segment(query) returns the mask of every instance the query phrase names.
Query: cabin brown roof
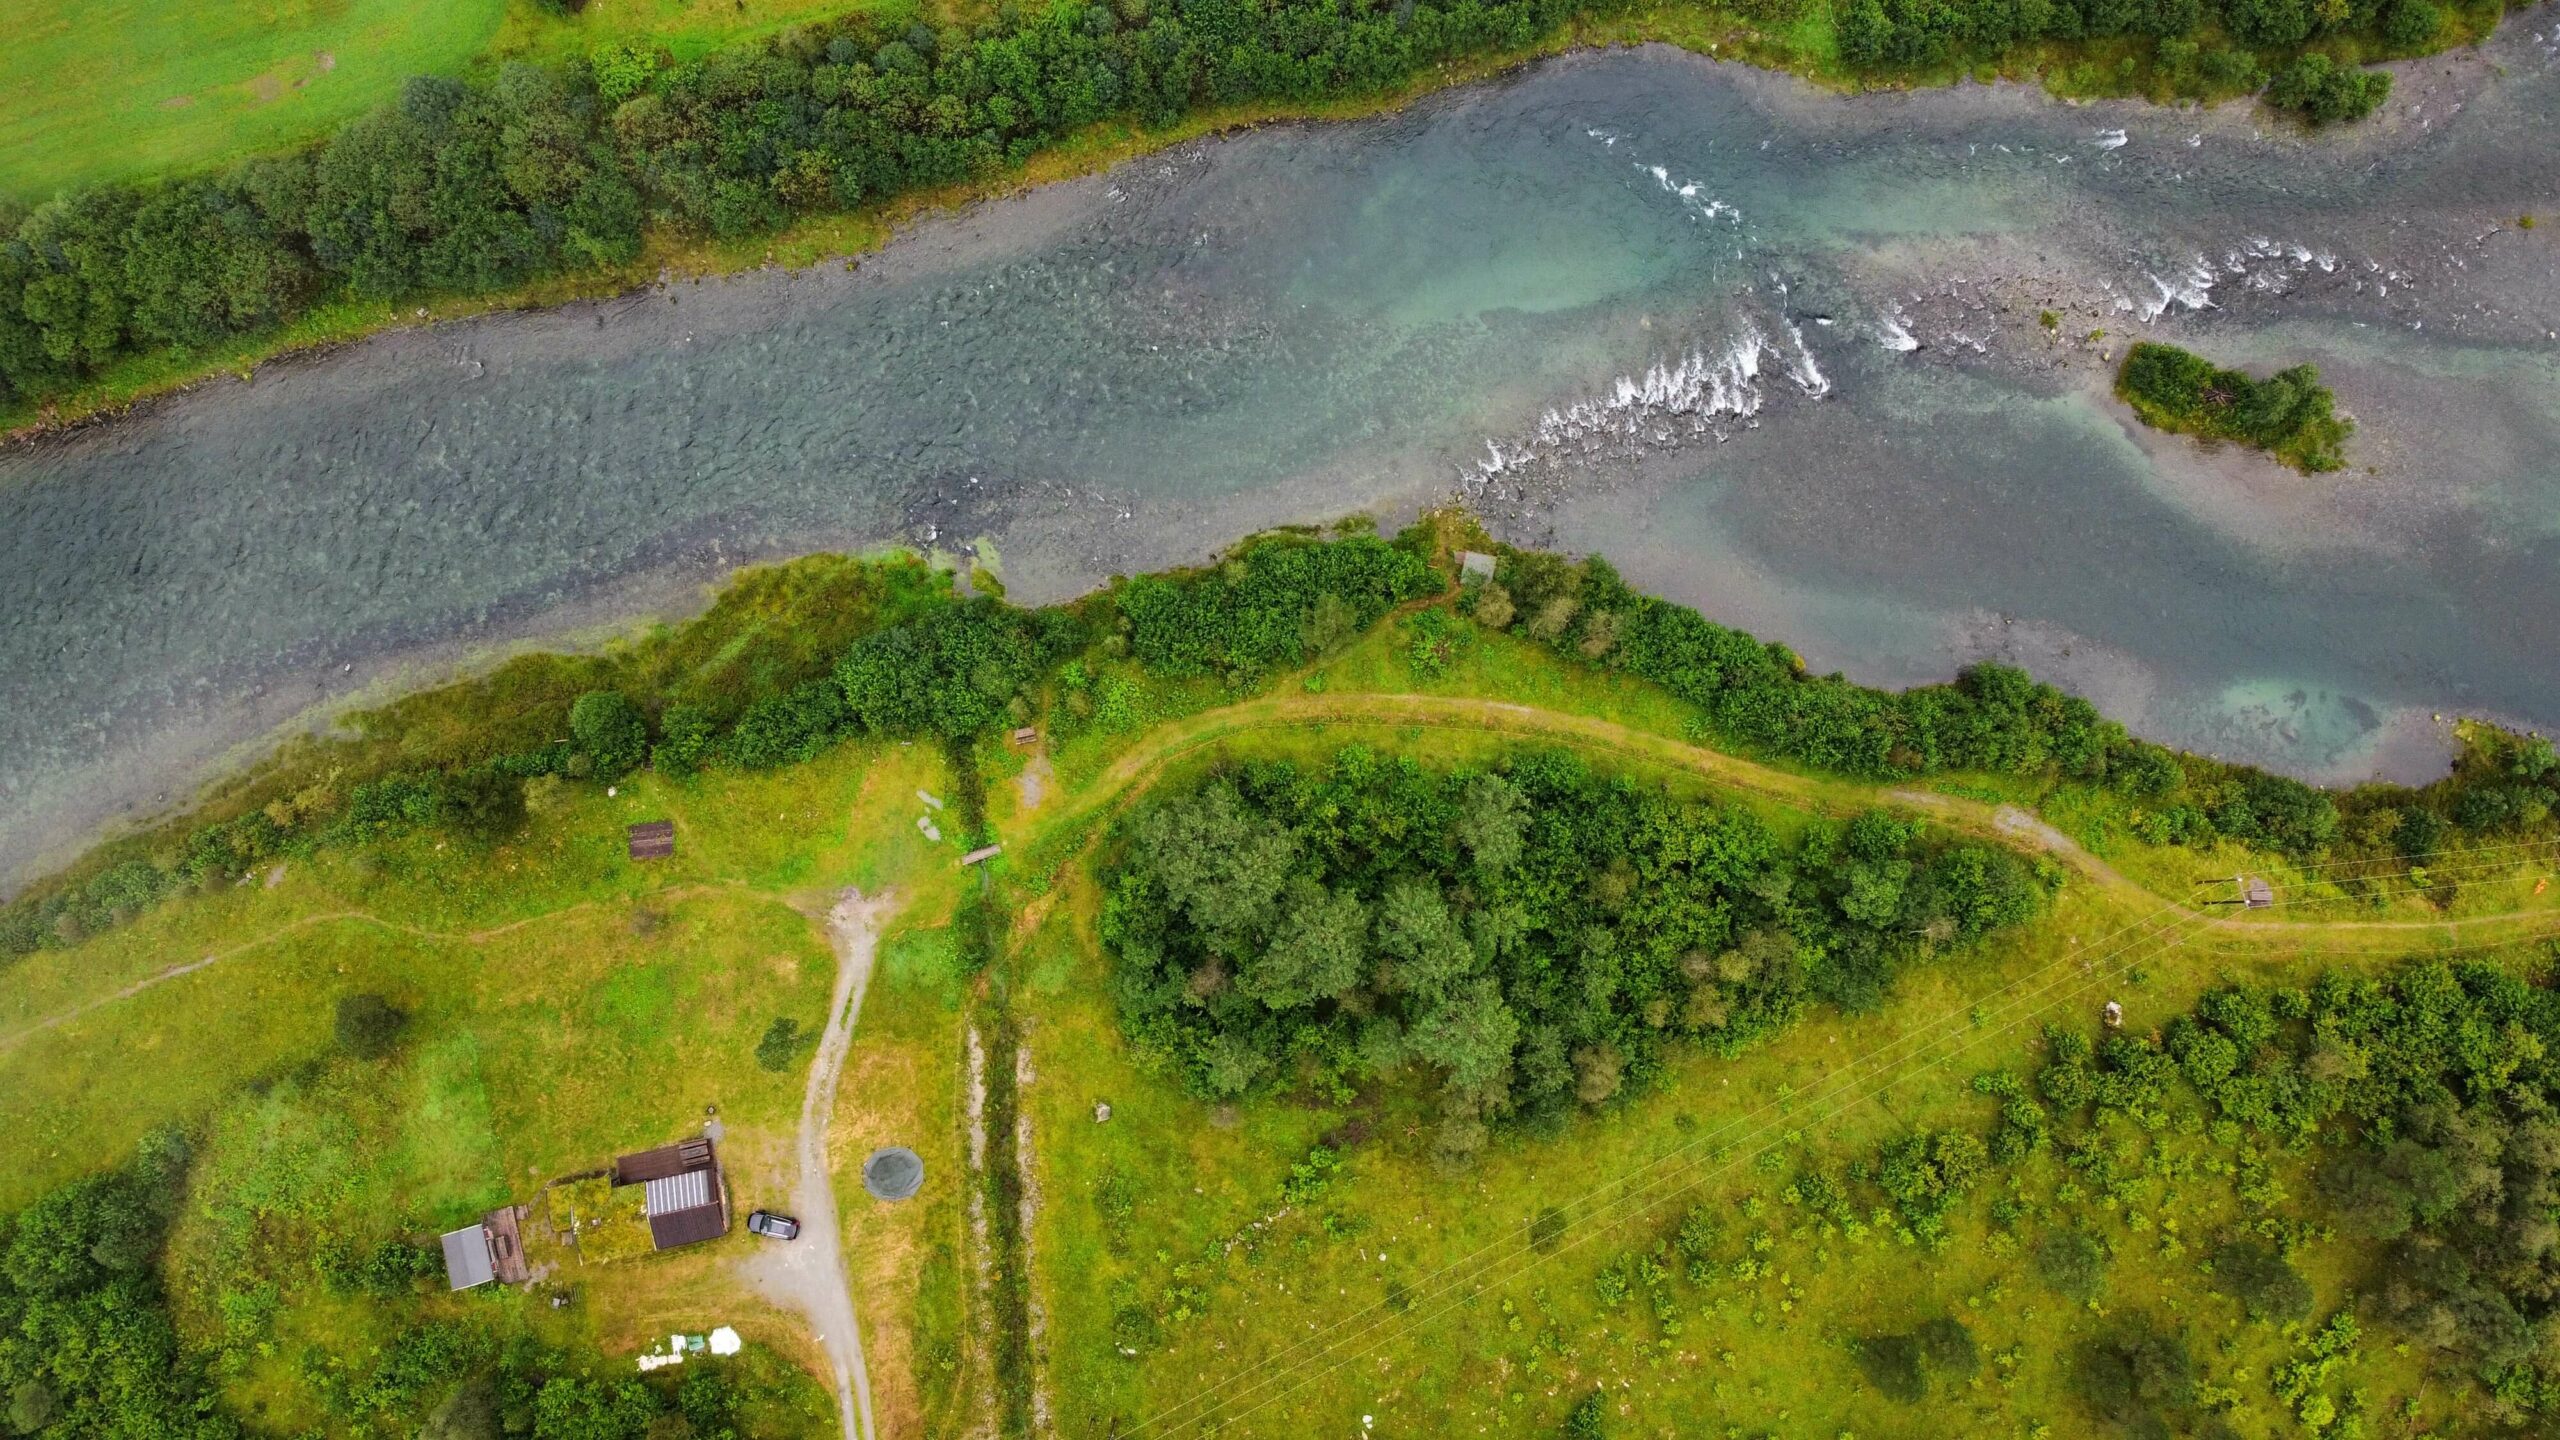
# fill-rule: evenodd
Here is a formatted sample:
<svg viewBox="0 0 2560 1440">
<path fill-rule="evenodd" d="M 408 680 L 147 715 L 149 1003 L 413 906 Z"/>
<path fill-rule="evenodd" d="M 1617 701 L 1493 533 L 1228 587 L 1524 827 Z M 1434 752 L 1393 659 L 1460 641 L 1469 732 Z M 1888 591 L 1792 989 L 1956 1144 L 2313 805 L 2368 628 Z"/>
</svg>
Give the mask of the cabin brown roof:
<svg viewBox="0 0 2560 1440">
<path fill-rule="evenodd" d="M 628 827 L 628 849 L 630 858 L 636 860 L 672 857 L 675 848 L 673 821 L 662 820 L 635 824 Z"/>
<path fill-rule="evenodd" d="M 698 1137 L 616 1159 L 611 1178 L 615 1187 L 635 1185 L 643 1187 L 643 1207 L 656 1249 L 663 1250 L 716 1238 L 726 1233 L 729 1224 L 725 1192 L 712 1143 L 708 1138 Z"/>
<path fill-rule="evenodd" d="M 618 1157 L 612 1169 L 612 1185 L 643 1184 L 696 1170 L 716 1169 L 716 1158 L 709 1138 L 696 1137 L 646 1151 Z"/>
</svg>

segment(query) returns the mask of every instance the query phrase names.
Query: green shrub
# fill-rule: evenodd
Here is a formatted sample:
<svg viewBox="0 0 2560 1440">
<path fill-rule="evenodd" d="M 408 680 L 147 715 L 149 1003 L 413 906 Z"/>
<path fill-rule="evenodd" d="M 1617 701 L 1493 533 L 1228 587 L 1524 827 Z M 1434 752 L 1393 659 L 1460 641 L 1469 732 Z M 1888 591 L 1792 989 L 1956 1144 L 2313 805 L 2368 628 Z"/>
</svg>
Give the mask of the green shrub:
<svg viewBox="0 0 2560 1440">
<path fill-rule="evenodd" d="M 2146 1316 L 2130 1315 L 2075 1346 L 2071 1358 L 2071 1383 L 2075 1395 L 2091 1416 L 2141 1434 L 2164 1433 L 2188 1407 L 2194 1396 L 2194 1366 L 2182 1338 L 2161 1329 Z"/>
<path fill-rule="evenodd" d="M 457 836 L 491 845 L 511 838 L 521 831 L 528 815 L 523 779 L 492 766 L 480 766 L 446 775 L 438 787 L 440 821 Z"/>
<path fill-rule="evenodd" d="M 2314 126 L 2362 120 L 2387 99 L 2393 82 L 2390 72 L 2341 65 L 2326 55 L 2315 52 L 2302 55 L 2276 74 L 2265 94 L 2270 107 L 2299 115 Z M 2333 465 L 2306 465 L 2310 469 L 2338 468 Z"/>
<path fill-rule="evenodd" d="M 598 780 L 613 781 L 637 768 L 648 756 L 648 727 L 646 717 L 628 697 L 616 690 L 597 690 L 581 694 L 570 708 L 570 727 L 574 741 L 590 763 L 592 776 Z"/>
<path fill-rule="evenodd" d="M 1888 1334 L 1868 1338 L 1857 1343 L 1856 1354 L 1861 1372 L 1874 1387 L 1888 1398 L 1905 1403 L 1921 1401 L 1927 1390 L 1920 1343 L 1910 1334 Z"/>
<path fill-rule="evenodd" d="M 2244 1238 L 2225 1243 L 2213 1253 L 2215 1287 L 2241 1302 L 2251 1320 L 2288 1324 L 2308 1319 L 2315 1300 L 2309 1283 L 2275 1248 L 2259 1240 Z"/>
<path fill-rule="evenodd" d="M 2094 1298 L 2102 1286 L 2108 1261 L 2105 1248 L 2096 1237 L 2076 1226 L 2052 1230 L 2038 1238 L 2031 1251 L 2034 1271 L 2041 1282 L 2063 1297 L 2082 1304 Z"/>
<path fill-rule="evenodd" d="M 717 719 L 708 708 L 692 704 L 670 704 L 660 716 L 660 738 L 651 753 L 652 764 L 661 773 L 678 777 L 694 774 L 715 756 L 719 726 Z"/>
<path fill-rule="evenodd" d="M 348 1054 L 361 1060 L 379 1060 L 391 1054 L 406 1026 L 408 1015 L 379 994 L 365 993 L 340 998 L 336 1005 L 335 1034 L 339 1047 Z"/>
<path fill-rule="evenodd" d="M 803 1046 L 804 1040 L 798 1021 L 790 1017 L 775 1017 L 755 1047 L 755 1059 L 760 1067 L 769 1072 L 781 1072 L 791 1068 Z"/>
<path fill-rule="evenodd" d="M 2308 473 L 2337 470 L 2345 463 L 2340 449 L 2353 427 L 2334 415 L 2332 393 L 2319 384 L 2315 366 L 2295 366 L 2260 382 L 2240 371 L 2217 367 L 2203 357 L 2164 343 L 2140 342 L 2130 348 L 2120 368 L 2115 389 L 2144 422 L 2162 429 L 2240 443 L 2266 451 L 2288 465 Z"/>
</svg>

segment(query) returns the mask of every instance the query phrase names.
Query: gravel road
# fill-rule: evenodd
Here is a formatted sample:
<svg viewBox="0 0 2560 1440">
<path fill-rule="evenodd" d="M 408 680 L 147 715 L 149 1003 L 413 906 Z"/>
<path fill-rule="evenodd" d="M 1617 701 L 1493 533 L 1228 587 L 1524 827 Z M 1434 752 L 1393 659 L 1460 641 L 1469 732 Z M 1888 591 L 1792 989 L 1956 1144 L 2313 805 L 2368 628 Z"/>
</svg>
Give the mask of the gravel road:
<svg viewBox="0 0 2560 1440">
<path fill-rule="evenodd" d="M 787 1243 L 764 1242 L 747 1265 L 747 1280 L 767 1301 L 807 1316 L 834 1369 L 844 1440 L 873 1440 L 872 1407 L 857 1321 L 841 1248 L 839 1224 L 828 1159 L 827 1134 L 839 1077 L 874 963 L 878 918 L 889 909 L 889 897 L 868 898 L 848 887 L 827 914 L 826 923 L 839 965 L 829 1024 L 823 1034 L 808 1078 L 797 1144 L 798 1172 L 791 1199 L 803 1228 L 798 1239 Z"/>
</svg>

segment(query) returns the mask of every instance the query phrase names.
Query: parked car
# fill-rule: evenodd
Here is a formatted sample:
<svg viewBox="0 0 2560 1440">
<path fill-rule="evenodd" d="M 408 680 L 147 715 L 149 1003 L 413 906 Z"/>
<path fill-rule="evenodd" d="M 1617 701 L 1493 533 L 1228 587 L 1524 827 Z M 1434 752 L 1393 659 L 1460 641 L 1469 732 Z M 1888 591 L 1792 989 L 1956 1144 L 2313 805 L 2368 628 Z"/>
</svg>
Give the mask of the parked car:
<svg viewBox="0 0 2560 1440">
<path fill-rule="evenodd" d="M 751 1233 L 783 1241 L 795 1239 L 800 1232 L 800 1222 L 795 1218 L 760 1209 L 751 1212 L 745 1226 Z"/>
</svg>

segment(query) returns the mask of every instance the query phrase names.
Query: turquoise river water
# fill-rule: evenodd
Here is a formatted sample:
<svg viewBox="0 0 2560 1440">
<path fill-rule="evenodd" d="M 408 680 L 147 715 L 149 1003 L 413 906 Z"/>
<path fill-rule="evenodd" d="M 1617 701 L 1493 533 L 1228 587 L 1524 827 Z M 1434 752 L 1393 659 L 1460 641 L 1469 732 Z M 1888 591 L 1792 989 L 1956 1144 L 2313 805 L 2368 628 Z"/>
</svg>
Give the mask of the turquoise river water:
<svg viewBox="0 0 2560 1440">
<path fill-rule="evenodd" d="M 1570 56 L 1367 123 L 1266 128 L 928 223 L 859 265 L 668 286 L 608 303 L 417 329 L 192 391 L 122 420 L 0 454 L 0 882 L 105 822 L 170 804 L 237 748 L 349 695 L 508 643 L 675 604 L 740 561 L 849 545 L 993 543 L 1018 599 L 1064 597 L 1115 573 L 1200 558 L 1253 527 L 1465 498 L 1507 537 L 1607 553 L 1636 581 L 1868 681 L 1908 684 L 1996 655 L 2081 690 L 2149 736 L 2325 779 L 2433 773 L 2455 712 L 2560 725 L 2560 20 L 2526 12 L 2482 53 L 2410 67 L 2382 120 L 2350 136 L 2277 133 L 2251 112 L 2064 105 L 2012 87 L 1845 99 L 1665 48 Z M 2349 474 L 2312 479 L 2137 429 L 2105 393 L 2110 359 L 2145 334 L 2260 366 L 2314 360 L 2360 424 Z"/>
</svg>

